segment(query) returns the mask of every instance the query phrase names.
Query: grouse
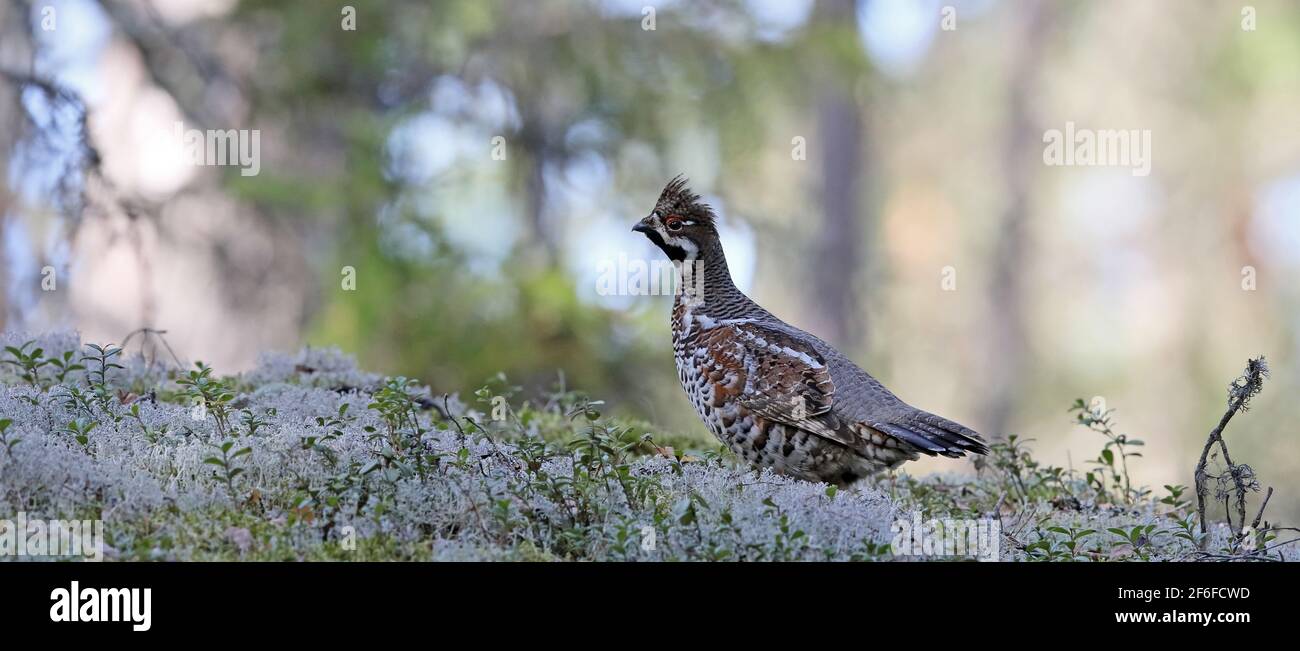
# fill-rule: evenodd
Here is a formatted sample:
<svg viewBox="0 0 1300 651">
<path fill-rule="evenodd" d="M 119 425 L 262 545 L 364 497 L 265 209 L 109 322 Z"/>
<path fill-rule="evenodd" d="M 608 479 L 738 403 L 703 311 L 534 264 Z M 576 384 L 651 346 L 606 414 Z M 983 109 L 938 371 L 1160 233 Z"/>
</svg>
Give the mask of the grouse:
<svg viewBox="0 0 1300 651">
<path fill-rule="evenodd" d="M 720 441 L 749 464 L 808 481 L 846 486 L 874 472 L 895 467 L 922 454 L 958 458 L 968 453 L 987 454 L 988 449 L 978 433 L 962 425 L 908 405 L 826 342 L 780 320 L 737 289 L 731 278 L 711 208 L 678 175 L 663 190 L 652 212 L 632 228 L 644 234 L 680 268 L 681 287 L 675 294 L 671 323 L 675 359 L 680 381 L 700 418 Z"/>
</svg>

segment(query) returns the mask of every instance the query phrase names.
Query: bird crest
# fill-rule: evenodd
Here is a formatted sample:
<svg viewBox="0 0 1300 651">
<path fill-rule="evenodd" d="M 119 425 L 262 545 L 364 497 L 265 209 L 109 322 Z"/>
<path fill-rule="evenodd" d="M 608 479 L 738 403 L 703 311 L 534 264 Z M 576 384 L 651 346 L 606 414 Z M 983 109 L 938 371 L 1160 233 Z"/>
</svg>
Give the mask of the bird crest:
<svg viewBox="0 0 1300 651">
<path fill-rule="evenodd" d="M 700 201 L 700 196 L 692 191 L 687 185 L 688 181 L 684 176 L 679 174 L 671 180 L 664 188 L 656 204 L 656 211 L 665 216 L 674 214 L 703 223 L 709 226 L 714 226 L 715 216 L 711 206 Z"/>
</svg>

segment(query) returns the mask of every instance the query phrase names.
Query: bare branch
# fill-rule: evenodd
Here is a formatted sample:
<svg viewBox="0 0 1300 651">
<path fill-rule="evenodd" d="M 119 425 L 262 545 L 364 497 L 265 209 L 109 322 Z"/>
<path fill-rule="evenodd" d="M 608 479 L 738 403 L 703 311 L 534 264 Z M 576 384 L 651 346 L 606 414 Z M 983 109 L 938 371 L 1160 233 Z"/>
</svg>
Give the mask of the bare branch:
<svg viewBox="0 0 1300 651">
<path fill-rule="evenodd" d="M 1274 489 L 1270 486 L 1267 490 L 1265 496 L 1255 517 L 1251 525 L 1251 528 L 1257 530 L 1261 522 L 1267 504 L 1273 493 Z"/>
<path fill-rule="evenodd" d="M 1262 356 L 1248 360 L 1245 372 L 1229 386 L 1228 408 L 1218 424 L 1209 434 L 1194 473 L 1201 533 L 1207 534 L 1206 507 L 1207 486 L 1205 481 L 1209 476 L 1206 469 L 1210 452 L 1217 442 L 1235 487 L 1239 524 L 1245 525 L 1245 494 L 1249 486 L 1245 480 L 1247 476 L 1253 477 L 1253 471 L 1246 467 L 1233 464 L 1225 441 L 1222 435 L 1228 423 L 1237 412 L 1249 410 L 1249 401 L 1262 390 L 1263 382 L 1270 372 Z M 1227 518 L 1231 528 L 1231 511 L 1227 512 Z M 1225 495 L 1225 511 L 1228 508 Z M 1208 539 L 1202 538 L 1202 546 Z"/>
</svg>

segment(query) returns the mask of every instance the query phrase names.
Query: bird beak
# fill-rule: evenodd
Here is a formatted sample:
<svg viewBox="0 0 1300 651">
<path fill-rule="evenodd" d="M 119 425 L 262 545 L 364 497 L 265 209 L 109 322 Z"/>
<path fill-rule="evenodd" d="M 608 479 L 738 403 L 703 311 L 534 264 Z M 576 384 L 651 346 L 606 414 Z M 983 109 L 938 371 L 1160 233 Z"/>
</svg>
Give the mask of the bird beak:
<svg viewBox="0 0 1300 651">
<path fill-rule="evenodd" d="M 632 230 L 634 232 L 649 233 L 653 231 L 652 221 L 653 215 L 651 215 L 644 218 L 633 227 Z"/>
</svg>

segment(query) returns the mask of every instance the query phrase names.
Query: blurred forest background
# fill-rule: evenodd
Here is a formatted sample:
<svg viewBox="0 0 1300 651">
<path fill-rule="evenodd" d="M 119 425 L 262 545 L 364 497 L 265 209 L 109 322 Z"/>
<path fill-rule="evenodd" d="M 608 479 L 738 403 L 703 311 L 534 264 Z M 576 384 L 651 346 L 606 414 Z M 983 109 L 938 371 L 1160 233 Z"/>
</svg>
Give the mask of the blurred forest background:
<svg viewBox="0 0 1300 651">
<path fill-rule="evenodd" d="M 676 381 L 668 338 L 669 297 L 601 296 L 596 279 L 610 260 L 660 257 L 630 226 L 648 212 L 666 179 L 683 172 L 724 218 L 723 239 L 739 285 L 778 315 L 833 342 L 907 400 L 992 434 L 1019 433 L 1048 461 L 1083 469 L 1101 445 L 1096 435 L 1069 424 L 1073 399 L 1102 397 L 1125 431 L 1148 442 L 1134 475 L 1149 484 L 1190 483 L 1195 457 L 1226 404 L 1226 386 L 1251 355 L 1266 354 L 1275 372 L 1254 410 L 1227 430 L 1235 454 L 1278 490 L 1269 513 L 1300 521 L 1300 408 L 1300 3 L 1277 1 L 1240 2 L 969 0 L 600 0 L 357 2 L 195 0 L 0 0 L 0 321 L 9 330 L 79 329 L 88 341 L 117 342 L 141 326 L 162 329 L 177 354 L 229 373 L 248 368 L 262 350 L 336 344 L 373 371 L 417 377 L 438 392 L 470 392 L 500 372 L 531 395 L 563 383 L 670 429 L 702 431 Z M 1043 133 L 1071 122 L 1084 128 L 1151 130 L 1151 175 L 1119 167 L 1054 167 L 1043 164 Z M 260 174 L 187 164 L 170 136 L 177 121 L 196 129 L 257 129 L 260 133 Z M 963 467 L 945 462 L 908 468 L 913 472 Z M 355 291 L 345 288 L 345 266 L 355 270 Z"/>
</svg>

